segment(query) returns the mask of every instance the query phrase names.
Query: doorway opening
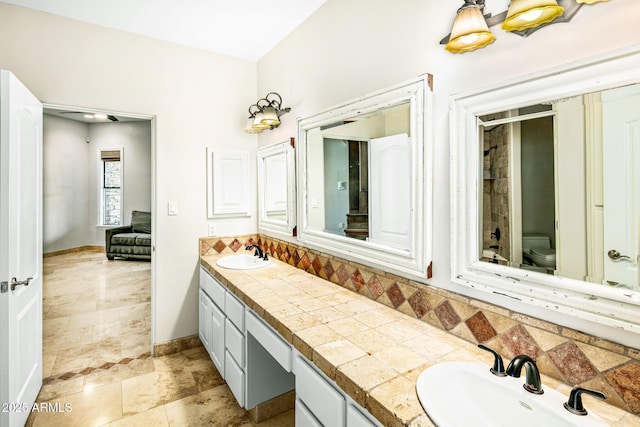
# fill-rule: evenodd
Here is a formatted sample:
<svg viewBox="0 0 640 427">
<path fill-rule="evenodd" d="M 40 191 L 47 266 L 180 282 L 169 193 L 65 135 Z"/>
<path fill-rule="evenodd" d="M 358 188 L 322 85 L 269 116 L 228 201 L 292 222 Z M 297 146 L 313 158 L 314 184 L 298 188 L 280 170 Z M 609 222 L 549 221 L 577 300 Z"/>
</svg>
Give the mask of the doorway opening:
<svg viewBox="0 0 640 427">
<path fill-rule="evenodd" d="M 121 360 L 153 353 L 153 295 L 155 271 L 153 240 L 155 177 L 155 121 L 154 116 L 45 104 L 43 114 L 43 232 L 44 282 L 43 310 L 44 348 L 43 378 L 52 377 L 57 373 L 98 367 L 92 365 L 104 363 L 117 363 Z M 105 251 L 106 229 L 130 224 L 133 211 L 149 212 L 152 219 L 150 261 L 120 259 L 108 260 Z M 71 357 L 72 352 L 92 354 L 90 358 Z M 109 217 L 108 225 L 104 220 L 106 212 Z M 108 155 L 118 153 L 117 159 Z"/>
</svg>

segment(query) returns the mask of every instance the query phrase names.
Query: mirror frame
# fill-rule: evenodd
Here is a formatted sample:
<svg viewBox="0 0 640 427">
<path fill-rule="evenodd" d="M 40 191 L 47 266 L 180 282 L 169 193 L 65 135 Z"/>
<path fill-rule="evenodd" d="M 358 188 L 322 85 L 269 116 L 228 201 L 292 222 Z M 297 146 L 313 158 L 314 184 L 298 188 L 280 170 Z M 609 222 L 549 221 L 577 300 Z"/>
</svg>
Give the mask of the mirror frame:
<svg viewBox="0 0 640 427">
<path fill-rule="evenodd" d="M 608 89 L 640 82 L 640 46 L 626 48 L 492 86 L 464 94 L 453 95 L 450 101 L 451 197 L 452 227 L 451 250 L 451 279 L 457 286 L 456 291 L 512 310 L 556 323 L 636 348 L 640 348 L 640 292 L 617 288 L 480 261 L 482 238 L 480 232 L 482 225 L 479 213 L 482 185 L 480 133 L 477 118 L 483 115 Z"/>
<path fill-rule="evenodd" d="M 290 141 L 285 141 L 275 144 L 259 148 L 257 152 L 258 201 L 258 225 L 260 232 L 266 232 L 284 237 L 290 237 L 294 235 L 294 230 L 296 226 L 296 212 L 295 161 L 295 151 L 293 147 L 295 139 L 291 137 Z M 286 220 L 284 222 L 271 220 L 266 215 L 266 204 L 265 202 L 266 190 L 265 186 L 267 181 L 264 177 L 266 172 L 264 165 L 265 158 L 285 153 L 286 162 L 287 208 Z"/>
<path fill-rule="evenodd" d="M 431 75 L 426 74 L 385 89 L 377 91 L 327 109 L 315 114 L 298 119 L 298 146 L 296 150 L 296 162 L 298 173 L 298 240 L 310 248 L 404 276 L 423 281 L 430 276 L 431 268 L 432 208 L 432 102 Z M 405 251 L 373 243 L 309 228 L 309 217 L 306 161 L 307 155 L 307 131 L 322 126 L 398 105 L 406 102 L 410 102 L 410 131 L 412 138 L 412 173 L 414 185 L 411 192 L 412 208 L 411 224 L 413 228 L 411 250 Z"/>
</svg>

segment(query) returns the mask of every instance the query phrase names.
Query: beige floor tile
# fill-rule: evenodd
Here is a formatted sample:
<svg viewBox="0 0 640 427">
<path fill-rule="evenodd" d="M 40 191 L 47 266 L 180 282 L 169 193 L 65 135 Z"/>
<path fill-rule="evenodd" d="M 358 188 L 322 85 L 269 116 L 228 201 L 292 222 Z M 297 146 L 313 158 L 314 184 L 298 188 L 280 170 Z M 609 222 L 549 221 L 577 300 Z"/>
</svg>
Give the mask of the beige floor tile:
<svg viewBox="0 0 640 427">
<path fill-rule="evenodd" d="M 150 264 L 143 262 L 107 262 L 103 253 L 89 251 L 50 257 L 44 259 L 43 314 L 43 374 L 48 380 L 39 395 L 38 401 L 65 409 L 65 404 L 70 405 L 71 413 L 45 412 L 31 414 L 27 426 L 202 426 L 251 426 L 247 412 L 239 406 L 204 348 L 200 347 L 157 358 L 137 358 L 151 349 L 151 307 Z M 266 427 L 294 426 L 293 411 L 256 425 Z M 67 372 L 73 372 L 72 378 L 65 380 Z M 134 360 L 122 360 L 127 356 Z"/>
<path fill-rule="evenodd" d="M 56 399 L 49 401 L 54 404 L 59 402 L 61 408 L 68 408 L 69 412 L 42 412 L 35 414 L 33 426 L 38 427 L 52 426 L 57 427 L 63 426 L 68 427 L 87 427 L 100 426 L 105 424 L 122 418 L 122 397 L 120 383 L 114 383 Z"/>
<path fill-rule="evenodd" d="M 89 326 L 102 325 L 120 320 L 120 309 L 112 309 L 110 310 L 105 310 L 95 311 L 91 313 L 85 313 L 72 316 L 69 316 L 69 322 L 67 326 L 67 330 L 74 330 L 78 328 L 83 328 Z"/>
<path fill-rule="evenodd" d="M 214 388 L 165 405 L 166 410 L 169 423 L 172 427 L 187 426 L 232 427 L 246 425 L 249 421 L 247 412 L 238 405 L 230 390 L 225 384 Z"/>
<path fill-rule="evenodd" d="M 144 412 L 130 416 L 126 416 L 120 420 L 108 424 L 109 427 L 127 427 L 138 426 L 161 427 L 168 427 L 169 425 L 166 413 L 164 406 L 159 406 Z"/>
<path fill-rule="evenodd" d="M 82 392 L 84 384 L 84 376 L 79 376 L 68 380 L 58 380 L 49 384 L 43 385 L 37 399 L 40 402 L 51 400 L 77 393 Z"/>
<path fill-rule="evenodd" d="M 62 350 L 69 350 L 67 349 L 88 345 L 92 343 L 93 330 L 93 326 L 86 327 L 68 331 L 56 332 L 54 337 L 43 337 L 43 345 L 46 350 L 50 352 L 58 352 Z"/>
<path fill-rule="evenodd" d="M 162 399 L 162 392 L 159 385 L 159 373 L 154 371 L 140 376 L 133 377 L 122 381 L 123 416 L 127 417 L 132 415 L 139 414 L 163 404 Z"/>
<path fill-rule="evenodd" d="M 92 372 L 85 376 L 84 387 L 91 387 L 123 381 L 132 378 L 150 373 L 155 371 L 155 368 L 151 359 L 137 359 L 139 360 L 134 360 L 127 364 L 119 364 L 107 369 L 99 369 Z"/>
<path fill-rule="evenodd" d="M 97 343 L 84 345 L 59 351 L 52 371 L 52 375 L 62 374 L 68 372 L 77 372 L 87 367 L 98 367 L 106 363 L 113 363 L 117 362 L 122 358 L 119 339 L 110 338 Z"/>
<path fill-rule="evenodd" d="M 43 378 L 47 378 L 47 377 L 51 376 L 51 374 L 57 355 L 56 353 L 43 352 Z"/>
<path fill-rule="evenodd" d="M 63 304 L 51 306 L 47 311 L 47 318 L 51 319 L 53 318 L 69 316 L 86 313 L 92 313 L 96 311 L 97 307 L 97 302 L 94 298 L 94 300 L 80 300 Z"/>
</svg>

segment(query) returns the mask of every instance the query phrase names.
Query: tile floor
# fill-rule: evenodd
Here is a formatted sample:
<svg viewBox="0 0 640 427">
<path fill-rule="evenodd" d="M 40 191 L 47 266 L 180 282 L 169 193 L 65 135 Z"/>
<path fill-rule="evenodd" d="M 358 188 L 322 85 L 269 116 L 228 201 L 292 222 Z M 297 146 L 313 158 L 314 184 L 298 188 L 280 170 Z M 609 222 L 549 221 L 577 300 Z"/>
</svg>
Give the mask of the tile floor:
<svg viewBox="0 0 640 427">
<path fill-rule="evenodd" d="M 43 258 L 43 386 L 37 400 L 43 411 L 31 413 L 26 426 L 253 426 L 246 411 L 239 407 L 205 350 L 201 347 L 162 357 L 150 358 L 150 263 L 134 261 L 108 261 L 102 252 L 88 250 Z M 267 427 L 294 426 L 293 411 L 256 425 Z"/>
</svg>

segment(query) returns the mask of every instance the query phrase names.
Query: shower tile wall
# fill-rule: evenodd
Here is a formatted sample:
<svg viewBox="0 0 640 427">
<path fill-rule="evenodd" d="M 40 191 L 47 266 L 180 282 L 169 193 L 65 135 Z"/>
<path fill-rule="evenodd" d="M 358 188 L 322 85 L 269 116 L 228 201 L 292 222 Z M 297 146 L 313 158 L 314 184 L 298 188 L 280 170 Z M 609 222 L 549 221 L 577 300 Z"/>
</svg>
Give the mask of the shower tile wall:
<svg viewBox="0 0 640 427">
<path fill-rule="evenodd" d="M 510 261 L 510 217 L 510 208 L 509 204 L 510 194 L 510 177 L 509 158 L 510 154 L 509 143 L 509 125 L 499 125 L 484 131 L 484 152 L 488 154 L 484 155 L 483 164 L 483 248 L 488 249 L 492 246 L 498 246 L 497 253 Z M 500 241 L 495 237 L 496 228 L 500 230 Z M 496 116 L 490 119 L 501 118 Z"/>
</svg>

